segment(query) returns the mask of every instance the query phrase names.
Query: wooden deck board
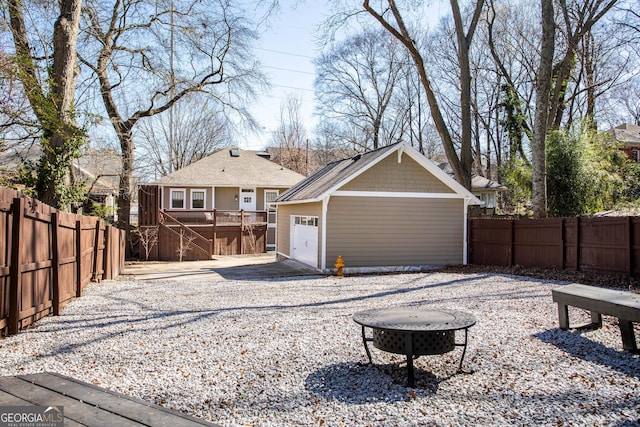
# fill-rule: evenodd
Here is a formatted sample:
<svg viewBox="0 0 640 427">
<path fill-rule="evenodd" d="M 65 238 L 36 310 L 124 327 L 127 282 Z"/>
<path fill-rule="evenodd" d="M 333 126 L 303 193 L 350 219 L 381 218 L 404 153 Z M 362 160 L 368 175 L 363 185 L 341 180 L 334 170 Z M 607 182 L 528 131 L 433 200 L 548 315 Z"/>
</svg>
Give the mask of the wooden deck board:
<svg viewBox="0 0 640 427">
<path fill-rule="evenodd" d="M 34 405 L 30 402 L 22 399 L 4 391 L 0 390 L 0 406 L 4 407 L 9 406 L 29 406 Z M 64 422 L 65 427 L 73 427 L 82 426 L 82 424 L 76 422 L 70 419 L 65 419 Z"/>
<path fill-rule="evenodd" d="M 97 386 L 55 373 L 40 373 L 10 377 L 0 377 L 0 403 L 19 406 L 27 405 L 58 406 L 64 406 L 65 425 L 90 425 L 129 426 L 192 426 L 201 425 L 214 426 L 216 425 L 186 415 L 176 411 L 118 393 L 97 387 Z"/>
<path fill-rule="evenodd" d="M 134 426 L 134 423 L 117 415 L 86 404 L 81 401 L 67 397 L 30 383 L 18 377 L 4 377 L 0 379 L 0 389 L 29 402 L 33 405 L 40 406 L 63 406 L 65 419 L 69 419 L 84 425 Z"/>
</svg>

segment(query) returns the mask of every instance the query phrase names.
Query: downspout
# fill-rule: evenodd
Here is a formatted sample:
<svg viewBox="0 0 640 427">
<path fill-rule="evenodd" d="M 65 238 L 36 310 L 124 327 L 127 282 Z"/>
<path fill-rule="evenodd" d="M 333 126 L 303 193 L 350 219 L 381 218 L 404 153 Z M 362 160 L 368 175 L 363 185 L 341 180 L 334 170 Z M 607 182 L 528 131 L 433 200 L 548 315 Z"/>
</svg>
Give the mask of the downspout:
<svg viewBox="0 0 640 427">
<path fill-rule="evenodd" d="M 467 236 L 468 230 L 468 208 L 470 199 L 465 197 L 464 202 L 464 220 L 463 225 L 464 223 L 463 230 L 463 265 L 467 265 L 468 259 L 467 261 L 468 255 L 468 234 Z"/>
<path fill-rule="evenodd" d="M 322 200 L 322 210 L 321 233 L 321 237 L 322 241 L 321 246 L 321 270 L 324 272 L 326 268 L 326 255 L 327 257 L 326 248 L 326 238 L 327 228 L 326 224 L 327 222 L 327 218 L 328 204 L 330 195 Z"/>
</svg>

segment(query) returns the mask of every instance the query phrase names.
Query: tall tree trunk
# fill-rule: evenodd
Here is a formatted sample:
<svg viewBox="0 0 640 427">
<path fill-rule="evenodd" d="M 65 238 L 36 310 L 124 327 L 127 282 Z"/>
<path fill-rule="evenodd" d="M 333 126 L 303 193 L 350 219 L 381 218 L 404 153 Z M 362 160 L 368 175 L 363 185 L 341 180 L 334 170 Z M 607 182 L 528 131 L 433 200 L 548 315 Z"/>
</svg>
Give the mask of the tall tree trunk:
<svg viewBox="0 0 640 427">
<path fill-rule="evenodd" d="M 31 107 L 43 130 L 42 144 L 43 156 L 38 173 L 37 196 L 43 202 L 58 208 L 68 208 L 64 193 L 69 191 L 72 161 L 79 147 L 83 133 L 76 125 L 73 111 L 78 70 L 77 59 L 77 41 L 82 0 L 59 0 L 60 14 L 54 25 L 53 38 L 53 60 L 51 76 L 51 90 L 46 94 L 38 78 L 36 60 L 32 55 L 32 50 L 28 40 L 21 0 L 8 0 L 11 28 L 15 46 L 20 78 Z"/>
<path fill-rule="evenodd" d="M 552 72 L 552 65 L 554 50 L 555 28 L 553 0 L 541 0 L 542 18 L 542 38 L 540 59 L 536 81 L 536 100 L 532 147 L 532 197 L 533 213 L 535 218 L 543 218 L 547 216 L 546 166 L 546 144 L 547 126 L 549 118 L 549 106 Z"/>
<path fill-rule="evenodd" d="M 583 55 L 584 59 L 585 77 L 587 98 L 587 106 L 586 113 L 588 121 L 587 125 L 593 132 L 597 131 L 597 124 L 595 118 L 596 83 L 594 78 L 595 74 L 594 65 L 594 56 L 595 44 L 593 35 L 590 31 L 583 39 L 584 53 Z"/>
<path fill-rule="evenodd" d="M 471 190 L 471 169 L 473 161 L 472 150 L 472 137 L 471 94 L 471 74 L 469 56 L 470 45 L 473 37 L 479 16 L 483 6 L 483 0 L 477 1 L 475 14 L 469 29 L 466 34 L 464 28 L 458 2 L 457 0 L 450 0 L 451 7 L 455 26 L 457 41 L 457 50 L 460 73 L 460 83 L 461 91 L 460 95 L 461 115 L 461 138 L 460 161 L 464 176 L 464 182 L 460 182 L 468 189 Z"/>
<path fill-rule="evenodd" d="M 415 65 L 425 92 L 435 126 L 441 139 L 445 153 L 458 182 L 471 191 L 472 142 L 470 101 L 471 102 L 470 87 L 471 79 L 468 54 L 472 39 L 484 4 L 484 0 L 478 0 L 469 28 L 465 36 L 457 0 L 451 0 L 451 5 L 456 23 L 456 32 L 458 43 L 458 53 L 460 72 L 461 96 L 460 94 L 462 124 L 460 157 L 456 151 L 455 145 L 445 121 L 425 66 L 424 60 L 413 38 L 407 28 L 395 0 L 386 0 L 395 21 L 395 25 L 389 21 L 372 7 L 369 0 L 363 0 L 363 8 L 373 17 L 389 32 L 406 47 Z"/>
</svg>

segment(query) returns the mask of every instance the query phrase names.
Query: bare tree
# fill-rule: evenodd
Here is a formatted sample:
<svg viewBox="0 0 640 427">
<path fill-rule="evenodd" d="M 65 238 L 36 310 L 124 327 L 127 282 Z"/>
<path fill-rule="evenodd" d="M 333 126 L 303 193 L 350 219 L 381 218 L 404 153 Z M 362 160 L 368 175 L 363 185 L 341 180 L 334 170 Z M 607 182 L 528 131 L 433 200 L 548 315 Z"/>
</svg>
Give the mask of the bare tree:
<svg viewBox="0 0 640 427">
<path fill-rule="evenodd" d="M 15 50 L 15 59 L 18 71 L 17 75 L 23 86 L 25 95 L 42 131 L 40 138 L 42 153 L 35 184 L 36 196 L 45 203 L 61 208 L 66 208 L 70 202 L 79 197 L 72 187 L 71 165 L 85 139 L 84 131 L 76 125 L 74 104 L 78 70 L 76 51 L 82 0 L 61 0 L 57 2 L 59 14 L 53 26 L 52 54 L 49 51 L 48 40 L 38 39 L 46 48 L 34 47 L 30 39 L 30 33 L 40 35 L 41 28 L 33 28 L 36 24 L 32 21 L 33 26 L 29 28 L 21 0 L 8 0 L 7 4 L 10 17 L 10 24 Z"/>
<path fill-rule="evenodd" d="M 555 129 L 560 128 L 565 110 L 568 90 L 567 89 L 572 77 L 572 73 L 576 66 L 576 56 L 581 41 L 588 39 L 594 25 L 600 20 L 614 7 L 618 0 L 564 0 L 560 0 L 559 12 L 565 25 L 558 25 L 559 30 L 564 37 L 564 53 L 559 62 L 554 65 L 553 76 L 555 83 L 553 87 L 549 102 L 549 125 Z"/>
<path fill-rule="evenodd" d="M 315 85 L 320 107 L 320 114 L 325 118 L 348 123 L 363 135 L 362 150 L 374 149 L 398 141 L 402 135 L 402 115 L 386 114 L 392 103 L 394 91 L 400 83 L 406 68 L 404 51 L 397 41 L 385 31 L 367 29 L 362 32 L 349 37 L 322 55 L 316 62 L 318 76 Z M 399 124 L 398 129 L 393 124 Z"/>
<path fill-rule="evenodd" d="M 460 154 L 459 157 L 450 130 L 447 126 L 425 65 L 425 59 L 416 42 L 417 37 L 410 31 L 400 10 L 395 0 L 387 0 L 385 9 L 380 11 L 374 9 L 369 0 L 364 0 L 363 5 L 364 9 L 405 46 L 417 68 L 428 101 L 435 126 L 441 138 L 447 158 L 452 167 L 457 180 L 467 188 L 471 188 L 472 145 L 471 96 L 471 73 L 469 65 L 469 52 L 474 34 L 483 9 L 484 0 L 476 1 L 474 10 L 465 30 L 464 21 L 457 0 L 450 1 L 455 28 L 457 52 L 459 71 L 461 126 Z"/>
<path fill-rule="evenodd" d="M 273 135 L 272 142 L 276 149 L 273 156 L 272 160 L 287 168 L 295 171 L 304 175 L 308 175 L 309 153 L 309 142 L 305 128 L 301 116 L 301 98 L 295 95 L 289 94 L 282 103 L 280 109 L 280 122 L 277 129 Z"/>
<path fill-rule="evenodd" d="M 256 70 L 256 61 L 250 56 L 248 43 L 254 36 L 247 23 L 241 18 L 242 12 L 223 0 L 172 2 L 145 0 L 113 0 L 109 3 L 97 0 L 91 0 L 84 9 L 85 27 L 82 61 L 96 76 L 103 105 L 120 143 L 122 163 L 118 200 L 118 218 L 120 226 L 129 231 L 130 209 L 133 192 L 132 180 L 134 169 L 134 129 L 141 120 L 167 111 L 189 93 L 206 93 L 227 109 L 241 115 L 247 124 L 254 123 L 243 108 L 252 97 L 254 85 L 262 82 L 261 74 Z"/>
<path fill-rule="evenodd" d="M 170 115 L 165 113 L 145 120 L 140 123 L 139 130 L 140 139 L 138 146 L 142 152 L 137 170 L 147 177 L 159 177 L 167 175 L 207 156 L 223 146 L 227 146 L 231 137 L 229 127 L 222 111 L 217 110 L 215 106 L 211 104 L 203 94 L 191 94 L 172 108 L 174 114 Z"/>
<path fill-rule="evenodd" d="M 193 249 L 193 242 L 196 237 L 193 233 L 188 233 L 185 229 L 181 228 L 178 232 L 179 241 L 176 249 L 176 253 L 179 257 L 179 261 L 182 262 L 187 253 Z"/>
<path fill-rule="evenodd" d="M 159 224 L 154 226 L 144 226 L 140 227 L 137 233 L 140 243 L 143 247 L 145 252 L 145 260 L 148 260 L 150 255 L 151 251 L 158 243 Z"/>
</svg>

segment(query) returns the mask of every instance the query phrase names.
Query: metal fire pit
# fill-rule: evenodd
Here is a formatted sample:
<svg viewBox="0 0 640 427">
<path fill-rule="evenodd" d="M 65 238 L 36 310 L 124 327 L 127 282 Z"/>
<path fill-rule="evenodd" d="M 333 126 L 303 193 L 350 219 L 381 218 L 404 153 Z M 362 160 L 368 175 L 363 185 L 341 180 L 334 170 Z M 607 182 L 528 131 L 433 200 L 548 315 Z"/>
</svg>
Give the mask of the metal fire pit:
<svg viewBox="0 0 640 427">
<path fill-rule="evenodd" d="M 407 355 L 408 383 L 410 387 L 414 387 L 414 380 L 413 359 L 419 356 L 443 354 L 454 350 L 456 346 L 463 346 L 463 351 L 459 366 L 461 371 L 467 345 L 468 329 L 476 323 L 475 317 L 469 313 L 453 310 L 412 307 L 394 307 L 361 311 L 353 315 L 354 321 L 362 326 L 362 337 L 369 363 L 373 363 L 367 342 L 372 342 L 375 347 L 381 350 L 397 354 L 403 354 Z M 465 330 L 464 343 L 455 343 L 455 330 Z M 367 327 L 373 329 L 372 338 L 367 338 L 364 331 Z"/>
</svg>

